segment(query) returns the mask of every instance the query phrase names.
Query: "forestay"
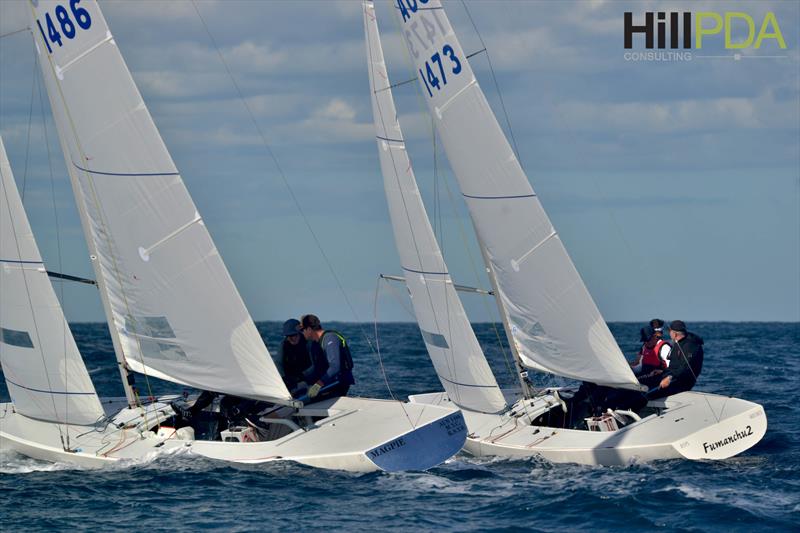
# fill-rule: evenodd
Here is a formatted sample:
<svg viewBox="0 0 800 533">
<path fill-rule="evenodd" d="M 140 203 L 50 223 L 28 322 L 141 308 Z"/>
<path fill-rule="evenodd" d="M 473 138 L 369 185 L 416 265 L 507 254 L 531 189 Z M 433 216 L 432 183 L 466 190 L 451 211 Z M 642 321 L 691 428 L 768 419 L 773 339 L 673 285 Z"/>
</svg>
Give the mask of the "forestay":
<svg viewBox="0 0 800 533">
<path fill-rule="evenodd" d="M 55 120 L 104 301 L 111 329 L 129 368 L 138 372 L 199 388 L 253 398 L 286 400 L 291 399 L 157 130 L 95 0 L 41 0 L 30 4 L 31 24 Z"/>
<path fill-rule="evenodd" d="M 103 411 L 43 264 L 17 189 L 3 143 L 0 138 L 0 259 L 0 361 L 11 398 L 18 413 L 33 418 L 66 424 L 87 425 L 95 422 L 103 416 Z"/>
<path fill-rule="evenodd" d="M 453 284 L 432 229 L 420 195 L 397 117 L 380 41 L 373 2 L 369 1 L 363 3 L 371 96 L 377 143 L 385 190 L 396 243 L 417 321 L 436 371 L 450 398 L 461 408 L 489 413 L 499 412 L 505 408 L 506 403 L 476 338 Z"/>
<path fill-rule="evenodd" d="M 572 378 L 608 385 L 639 389 L 638 383 L 542 207 L 488 104 L 465 55 L 438 0 L 399 0 L 394 6 L 404 40 L 415 65 L 421 89 L 466 202 L 489 267 L 496 278 L 499 300 L 509 322 L 511 335 L 523 362 L 537 369 Z"/>
</svg>

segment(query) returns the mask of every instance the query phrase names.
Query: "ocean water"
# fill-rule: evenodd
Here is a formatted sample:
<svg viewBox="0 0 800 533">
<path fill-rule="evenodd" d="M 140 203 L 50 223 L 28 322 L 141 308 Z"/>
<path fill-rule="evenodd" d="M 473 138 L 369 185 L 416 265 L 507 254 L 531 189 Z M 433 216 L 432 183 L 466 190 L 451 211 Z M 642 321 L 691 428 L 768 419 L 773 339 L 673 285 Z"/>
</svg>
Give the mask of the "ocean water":
<svg viewBox="0 0 800 533">
<path fill-rule="evenodd" d="M 800 531 L 800 417 L 794 404 L 800 379 L 800 323 L 695 323 L 689 328 L 706 339 L 706 360 L 696 389 L 754 400 L 765 407 L 770 427 L 760 444 L 736 458 L 718 462 L 662 461 L 618 467 L 595 467 L 552 464 L 542 460 L 477 459 L 461 454 L 429 472 L 352 474 L 319 470 L 291 464 L 238 466 L 207 460 L 183 453 L 93 470 L 32 460 L 0 449 L 0 531 L 65 530 L 192 530 L 217 528 L 229 531 L 282 530 L 505 530 L 726 531 Z M 415 324 L 382 324 L 379 328 L 381 363 L 365 343 L 362 333 L 374 337 L 372 324 L 333 324 L 352 340 L 357 384 L 351 391 L 357 395 L 387 398 L 440 389 Z M 122 395 L 110 339 L 104 324 L 73 324 L 72 329 L 100 396 Z M 500 382 L 513 385 L 492 325 L 476 324 L 476 330 Z M 626 354 L 636 353 L 639 324 L 615 323 L 610 325 Z M 258 325 L 269 346 L 276 346 L 281 329 L 277 322 Z M 151 380 L 152 393 L 181 392 L 180 386 Z M 8 401 L 7 389 L 1 384 L 0 399 Z M 558 384 L 552 377 L 537 384 Z M 384 368 L 390 391 L 380 370 Z"/>
</svg>

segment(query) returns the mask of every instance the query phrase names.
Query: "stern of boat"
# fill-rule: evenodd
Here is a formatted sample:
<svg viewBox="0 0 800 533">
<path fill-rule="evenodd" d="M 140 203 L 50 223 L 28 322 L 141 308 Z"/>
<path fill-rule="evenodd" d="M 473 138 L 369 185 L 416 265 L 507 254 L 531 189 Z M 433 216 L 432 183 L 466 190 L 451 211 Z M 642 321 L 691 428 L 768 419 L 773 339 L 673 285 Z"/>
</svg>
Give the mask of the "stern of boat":
<svg viewBox="0 0 800 533">
<path fill-rule="evenodd" d="M 380 469 L 387 472 L 406 471 L 423 471 L 436 466 L 456 454 L 464 445 L 467 433 L 466 424 L 461 411 L 456 411 L 439 419 L 414 429 L 396 438 L 381 444 L 365 452 L 366 457 Z"/>
<path fill-rule="evenodd" d="M 709 420 L 710 425 L 674 443 L 674 448 L 684 457 L 694 460 L 717 460 L 732 457 L 752 447 L 762 439 L 767 429 L 767 417 L 761 405 L 741 399 L 702 394 L 709 400 L 711 409 L 718 414 Z M 695 401 L 701 406 L 706 402 Z M 703 393 L 691 393 L 699 396 Z"/>
</svg>

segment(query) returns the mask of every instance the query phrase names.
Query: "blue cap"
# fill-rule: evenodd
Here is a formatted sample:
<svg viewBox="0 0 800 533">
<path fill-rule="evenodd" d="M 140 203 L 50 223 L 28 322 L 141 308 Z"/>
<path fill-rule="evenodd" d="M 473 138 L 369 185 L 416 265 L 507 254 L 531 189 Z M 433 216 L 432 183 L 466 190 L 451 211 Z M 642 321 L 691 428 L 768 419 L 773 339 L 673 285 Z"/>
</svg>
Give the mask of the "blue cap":
<svg viewBox="0 0 800 533">
<path fill-rule="evenodd" d="M 300 324 L 299 320 L 295 319 L 290 319 L 285 321 L 283 325 L 283 335 L 286 336 L 300 334 L 299 328 Z"/>
</svg>

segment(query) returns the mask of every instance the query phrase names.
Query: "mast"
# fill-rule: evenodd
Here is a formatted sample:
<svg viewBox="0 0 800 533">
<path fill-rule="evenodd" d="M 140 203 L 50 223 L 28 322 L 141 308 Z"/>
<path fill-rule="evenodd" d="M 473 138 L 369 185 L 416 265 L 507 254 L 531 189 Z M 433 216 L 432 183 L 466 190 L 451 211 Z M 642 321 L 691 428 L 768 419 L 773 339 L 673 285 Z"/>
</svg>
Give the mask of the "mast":
<svg viewBox="0 0 800 533">
<path fill-rule="evenodd" d="M 77 209 L 80 217 L 84 238 L 88 248 L 91 262 L 109 330 L 120 376 L 126 399 L 129 407 L 133 407 L 139 404 L 133 385 L 135 380 L 134 375 L 128 368 L 117 329 L 113 326 L 114 322 L 112 309 L 108 297 L 108 291 L 105 278 L 101 270 L 98 253 L 91 232 L 91 223 L 88 218 L 86 205 Z M 79 184 L 77 182 L 75 173 L 69 171 L 70 182 L 76 202 L 83 202 Z M 82 162 L 87 162 L 87 158 L 81 146 L 77 133 L 73 131 L 76 147 L 79 150 Z M 45 50 L 46 44 L 36 42 L 42 36 L 36 32 L 32 31 L 36 51 Z M 65 154 L 69 154 L 69 148 L 65 141 L 66 135 L 59 135 L 59 141 Z M 52 62 L 52 57 L 47 55 L 48 64 L 54 77 L 56 75 Z M 64 102 L 63 110 L 69 118 L 71 113 L 69 108 Z M 69 123 L 74 124 L 70 117 Z M 49 90 L 48 95 L 53 98 Z M 40 54 L 37 54 L 37 62 Z M 61 124 L 56 122 L 57 127 Z"/>
<path fill-rule="evenodd" d="M 527 371 L 522 362 L 516 342 L 512 334 L 506 311 L 499 297 L 499 289 L 493 269 L 485 251 L 483 244 L 478 236 L 479 245 L 489 279 L 492 287 L 493 297 L 497 306 L 501 318 L 508 343 L 513 356 L 518 377 L 523 395 L 525 399 L 531 398 L 533 393 L 530 381 L 527 378 Z"/>
<path fill-rule="evenodd" d="M 100 268 L 97 251 L 90 232 L 90 227 L 85 208 L 78 210 L 85 239 L 90 254 L 90 258 L 95 275 L 96 281 L 110 333 L 117 365 L 128 406 L 132 408 L 139 404 L 134 387 L 135 376 L 127 367 L 117 328 L 113 327 L 113 318 L 112 309 L 107 294 L 106 282 Z M 70 171 L 70 181 L 76 201 L 81 201 L 79 186 Z M 62 149 L 66 151 L 65 145 Z M 85 158 L 83 152 L 81 155 Z"/>
</svg>

